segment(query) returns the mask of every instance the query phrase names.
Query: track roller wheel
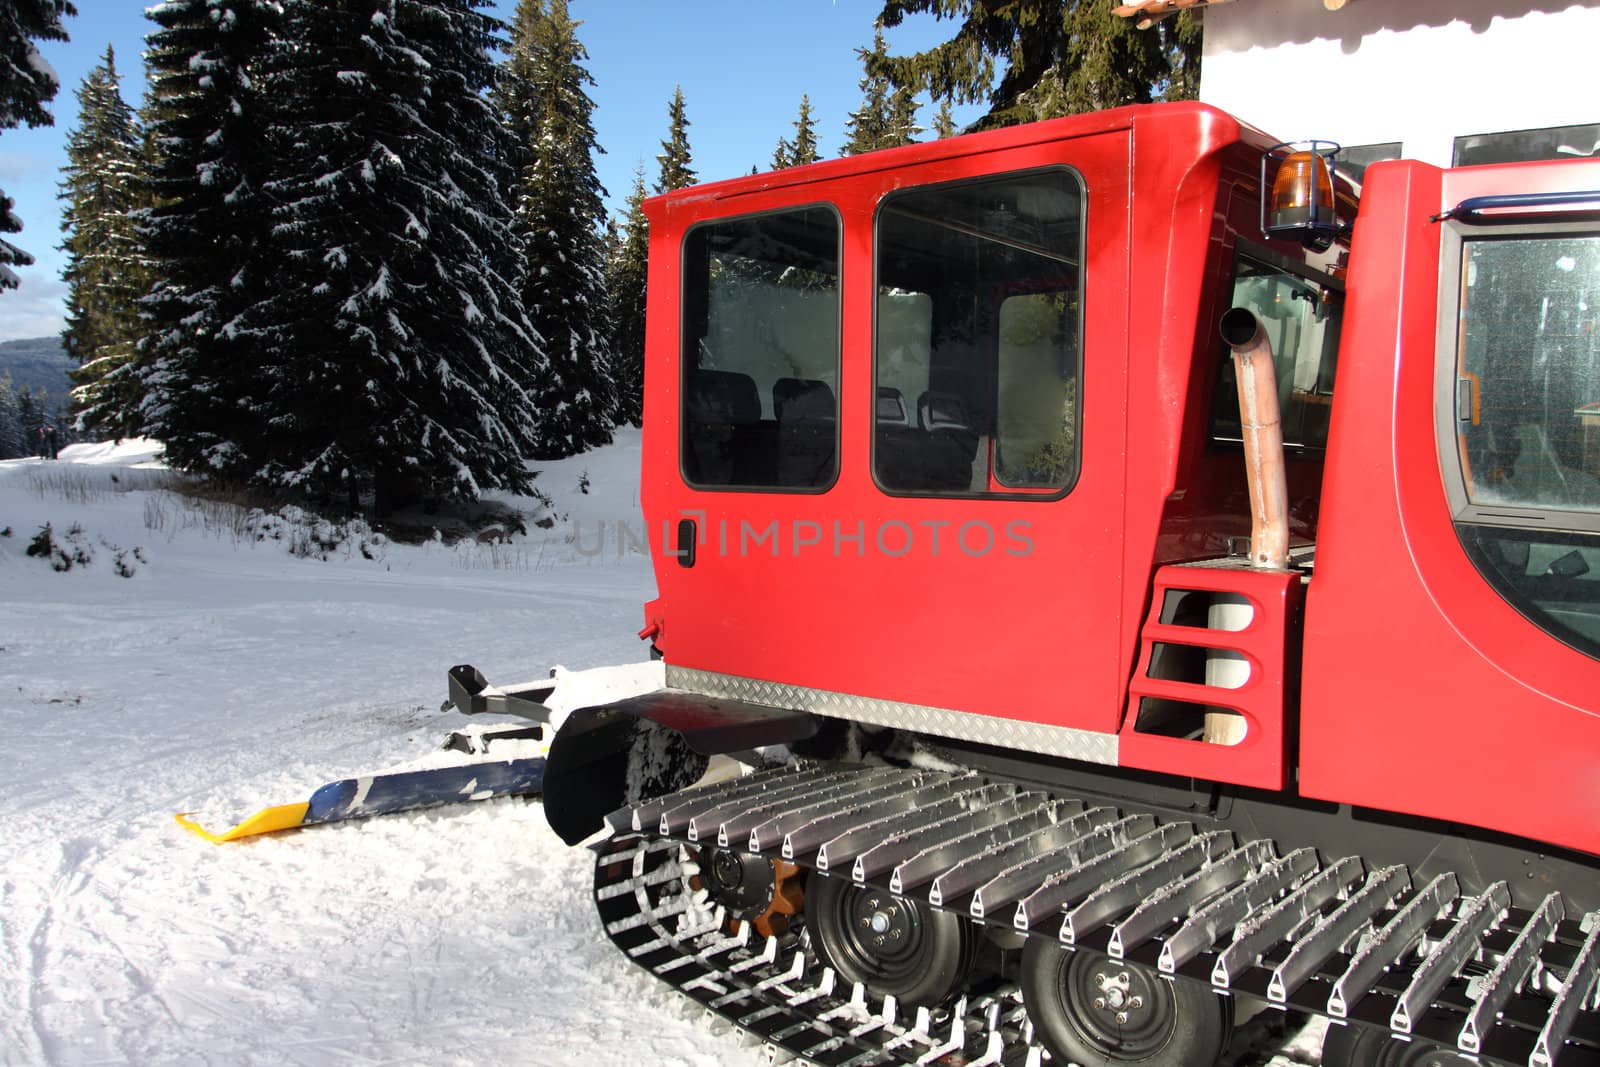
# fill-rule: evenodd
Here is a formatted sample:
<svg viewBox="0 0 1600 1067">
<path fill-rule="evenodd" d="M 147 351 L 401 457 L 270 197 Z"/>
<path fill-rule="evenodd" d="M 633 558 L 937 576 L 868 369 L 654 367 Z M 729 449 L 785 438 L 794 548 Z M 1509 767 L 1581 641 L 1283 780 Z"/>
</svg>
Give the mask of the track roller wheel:
<svg viewBox="0 0 1600 1067">
<path fill-rule="evenodd" d="M 963 986 L 977 954 L 979 939 L 968 921 L 875 888 L 857 886 L 837 877 L 813 876 L 807 889 L 806 918 L 819 954 L 846 982 L 860 982 L 876 996 L 894 995 L 903 1005 L 932 1006 L 947 1000 Z"/>
<path fill-rule="evenodd" d="M 723 905 L 736 922 L 750 922 L 757 933 L 766 938 L 785 933 L 792 917 L 800 913 L 804 903 L 800 868 L 794 864 L 721 848 L 707 847 L 698 851 L 699 874 L 696 887 L 704 887 L 716 903 Z"/>
<path fill-rule="evenodd" d="M 1093 950 L 1067 950 L 1052 938 L 1030 936 L 1024 949 L 1021 983 L 1028 1014 L 1036 1033 L 1057 1062 L 1096 1067 L 1118 1064 L 1139 1064 L 1148 1067 L 1213 1067 L 1225 1046 L 1231 1030 L 1232 1004 L 1196 983 L 1164 980 L 1152 969 L 1122 961 Z"/>
<path fill-rule="evenodd" d="M 1474 1062 L 1454 1049 L 1422 1040 L 1401 1041 L 1382 1031 L 1350 1025 L 1330 1025 L 1324 1038 L 1321 1061 L 1324 1067 L 1470 1067 Z"/>
</svg>

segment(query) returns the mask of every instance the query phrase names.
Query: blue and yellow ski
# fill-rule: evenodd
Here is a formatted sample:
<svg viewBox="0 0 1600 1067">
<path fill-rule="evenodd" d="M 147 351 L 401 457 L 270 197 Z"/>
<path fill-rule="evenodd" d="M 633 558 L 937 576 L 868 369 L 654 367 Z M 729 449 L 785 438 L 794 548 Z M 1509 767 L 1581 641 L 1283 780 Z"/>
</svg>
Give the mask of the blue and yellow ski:
<svg viewBox="0 0 1600 1067">
<path fill-rule="evenodd" d="M 531 758 L 469 764 L 361 777 L 327 783 L 316 790 L 308 801 L 265 808 L 219 834 L 206 830 L 193 820 L 193 813 L 179 813 L 174 818 L 185 829 L 215 843 L 289 829 L 448 804 L 507 796 L 538 794 L 542 788 L 545 758 Z"/>
</svg>

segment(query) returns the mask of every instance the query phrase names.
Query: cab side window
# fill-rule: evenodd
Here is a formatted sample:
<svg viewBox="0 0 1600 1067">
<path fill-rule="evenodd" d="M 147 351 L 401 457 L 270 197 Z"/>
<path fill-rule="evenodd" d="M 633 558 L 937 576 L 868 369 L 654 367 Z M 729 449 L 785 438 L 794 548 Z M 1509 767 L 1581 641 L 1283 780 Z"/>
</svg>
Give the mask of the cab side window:
<svg viewBox="0 0 1600 1067">
<path fill-rule="evenodd" d="M 696 487 L 815 491 L 829 487 L 838 475 L 839 297 L 839 220 L 830 207 L 810 207 L 702 224 L 685 236 L 681 465 L 686 482 Z"/>
<path fill-rule="evenodd" d="M 1075 482 L 1078 470 L 1081 286 L 1084 188 L 1076 172 L 1060 168 L 913 189 L 887 197 L 878 211 L 876 259 L 878 290 L 875 345 L 876 398 L 873 467 L 878 484 L 890 493 L 926 495 L 1060 495 Z"/>
</svg>

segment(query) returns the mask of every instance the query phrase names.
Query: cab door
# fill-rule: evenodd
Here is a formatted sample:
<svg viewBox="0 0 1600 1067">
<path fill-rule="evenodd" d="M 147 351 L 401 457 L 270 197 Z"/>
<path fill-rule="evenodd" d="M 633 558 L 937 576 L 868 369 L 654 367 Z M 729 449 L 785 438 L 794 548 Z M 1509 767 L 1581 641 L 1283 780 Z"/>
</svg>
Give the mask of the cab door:
<svg viewBox="0 0 1600 1067">
<path fill-rule="evenodd" d="M 950 736 L 1112 762 L 1126 666 L 1121 627 L 1128 241 L 1128 132 L 1120 130 L 944 157 L 733 199 L 724 214 L 687 226 L 681 240 L 677 395 L 670 435 L 647 432 L 646 506 L 665 550 L 695 553 L 658 560 L 660 639 L 674 683 Z M 677 469 L 662 469 L 655 449 L 669 447 Z M 658 312 L 656 274 L 651 274 L 652 321 Z"/>
</svg>

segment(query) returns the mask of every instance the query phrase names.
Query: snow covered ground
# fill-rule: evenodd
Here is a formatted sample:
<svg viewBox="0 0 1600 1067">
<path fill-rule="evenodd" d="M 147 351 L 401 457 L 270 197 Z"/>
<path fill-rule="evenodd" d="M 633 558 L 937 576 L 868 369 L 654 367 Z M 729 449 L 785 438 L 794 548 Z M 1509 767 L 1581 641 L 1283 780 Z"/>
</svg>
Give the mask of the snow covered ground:
<svg viewBox="0 0 1600 1067">
<path fill-rule="evenodd" d="M 548 830 L 536 802 L 502 800 L 213 846 L 181 831 L 172 813 L 201 810 L 210 824 L 306 796 L 318 783 L 428 757 L 447 730 L 474 721 L 438 711 L 447 666 L 472 661 L 497 683 L 528 680 L 553 663 L 578 668 L 639 659 L 640 604 L 654 594 L 648 562 L 635 554 L 584 556 L 569 541 L 575 521 L 592 543 L 599 522 L 637 524 L 638 433 L 625 431 L 611 449 L 544 467 L 538 486 L 554 499 L 555 527 L 508 543 L 405 546 L 351 538 L 317 559 L 292 556 L 282 527 L 171 494 L 152 446 L 72 446 L 57 462 L 0 461 L 0 1063 L 10 1064 L 625 1064 L 700 1065 L 755 1063 L 755 1054 L 626 964 L 603 939 L 587 898 L 588 853 L 566 849 Z M 1311 1034 L 1274 1057 L 1279 1038 L 1258 1022 L 1237 1041 L 1237 1064 L 1314 1063 Z M 62 573 L 24 551 L 45 522 L 68 557 L 89 557 Z"/>
</svg>

